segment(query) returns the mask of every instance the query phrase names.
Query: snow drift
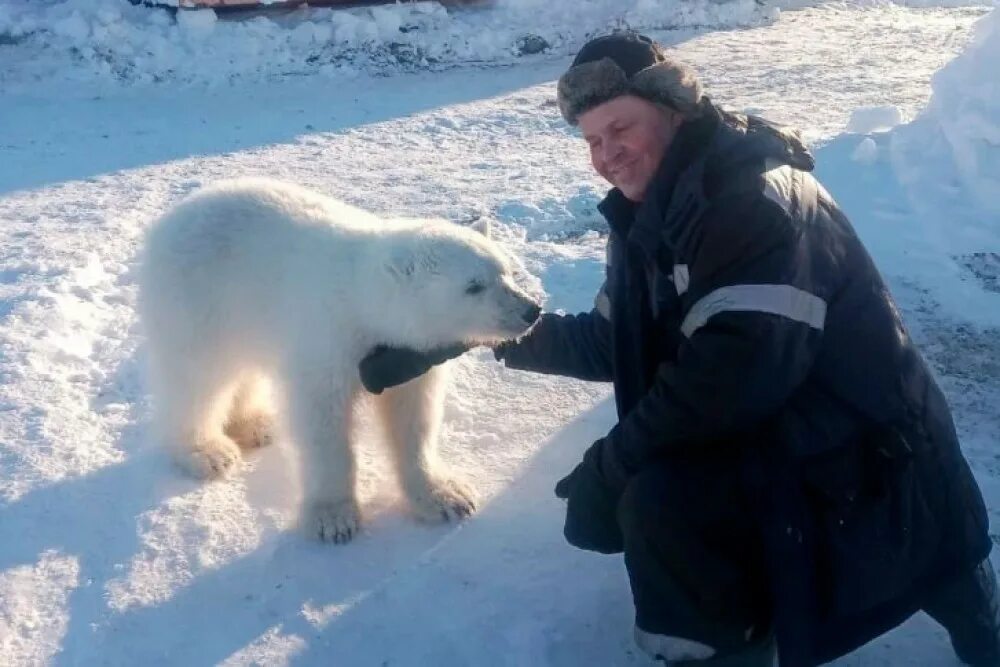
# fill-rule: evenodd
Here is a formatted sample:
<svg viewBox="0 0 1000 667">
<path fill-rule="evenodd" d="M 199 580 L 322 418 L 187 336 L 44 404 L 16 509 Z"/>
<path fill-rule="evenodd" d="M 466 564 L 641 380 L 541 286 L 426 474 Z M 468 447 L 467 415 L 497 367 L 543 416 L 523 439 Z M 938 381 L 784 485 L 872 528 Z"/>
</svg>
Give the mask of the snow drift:
<svg viewBox="0 0 1000 667">
<path fill-rule="evenodd" d="M 339 75 L 489 62 L 507 62 L 541 53 L 568 54 L 594 32 L 624 26 L 646 30 L 669 27 L 725 27 L 757 24 L 777 16 L 777 11 L 753 0 L 580 0 L 498 0 L 490 7 L 454 9 L 429 1 L 351 9 L 304 9 L 223 21 L 212 9 L 177 12 L 131 5 L 127 0 L 10 0 L 0 4 L 0 59 L 13 65 L 0 71 L 0 87 L 61 79 L 121 81 L 131 83 L 174 81 L 219 83 L 235 78 L 261 78 L 275 75 L 319 73 Z"/>
<path fill-rule="evenodd" d="M 973 40 L 964 52 L 948 65 L 935 74 L 932 80 L 933 95 L 925 111 L 911 124 L 898 130 L 893 143 L 894 164 L 904 185 L 909 185 L 912 196 L 919 199 L 926 185 L 921 178 L 929 173 L 940 179 L 944 175 L 942 184 L 958 188 L 974 205 L 991 214 L 983 218 L 983 222 L 992 232 L 1000 234 L 1000 80 L 995 69 L 1000 61 L 1000 13 L 996 9 L 976 23 Z M 931 170 L 926 168 L 928 164 L 936 164 L 938 168 Z"/>
</svg>

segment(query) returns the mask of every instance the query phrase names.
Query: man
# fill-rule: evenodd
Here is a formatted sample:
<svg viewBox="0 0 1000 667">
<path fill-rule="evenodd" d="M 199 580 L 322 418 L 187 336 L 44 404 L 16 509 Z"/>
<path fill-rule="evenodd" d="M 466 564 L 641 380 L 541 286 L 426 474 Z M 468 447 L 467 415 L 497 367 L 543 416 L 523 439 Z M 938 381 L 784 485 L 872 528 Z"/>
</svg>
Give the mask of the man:
<svg viewBox="0 0 1000 667">
<path fill-rule="evenodd" d="M 776 648 L 782 667 L 819 664 L 851 651 L 923 609 L 947 628 L 958 657 L 976 667 L 1000 665 L 1000 612 L 983 499 L 960 449 L 946 401 L 907 333 L 883 281 L 844 215 L 813 176 L 813 158 L 795 134 L 757 118 L 723 112 L 706 97 L 695 74 L 644 36 L 619 32 L 586 43 L 558 84 L 558 103 L 566 122 L 580 127 L 596 171 L 614 186 L 599 208 L 609 224 L 607 277 L 592 311 L 575 315 L 546 314 L 528 335 L 495 351 L 508 367 L 613 382 L 619 421 L 555 488 L 567 502 L 565 537 L 579 548 L 623 554 L 636 606 L 636 641 L 648 653 L 676 665 L 774 665 Z M 409 378 L 442 359 L 383 349 L 366 361 L 369 380 L 382 362 Z"/>
</svg>

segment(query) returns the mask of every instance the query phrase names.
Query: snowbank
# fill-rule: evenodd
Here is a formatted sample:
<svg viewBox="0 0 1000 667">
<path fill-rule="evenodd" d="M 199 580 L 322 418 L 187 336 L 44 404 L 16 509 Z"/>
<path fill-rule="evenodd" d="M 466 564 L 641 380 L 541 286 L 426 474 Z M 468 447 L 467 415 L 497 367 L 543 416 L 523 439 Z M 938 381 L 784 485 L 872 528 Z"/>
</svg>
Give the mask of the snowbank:
<svg viewBox="0 0 1000 667">
<path fill-rule="evenodd" d="M 433 2 L 412 2 L 351 10 L 305 9 L 232 20 L 218 17 L 212 10 L 178 12 L 176 20 L 170 11 L 133 6 L 126 0 L 8 0 L 0 4 L 0 59 L 12 65 L 0 71 L 0 86 L 8 88 L 31 82 L 48 83 L 68 78 L 78 80 L 219 82 L 238 77 L 258 78 L 274 75 L 314 73 L 342 74 L 484 62 L 504 62 L 539 53 L 567 54 L 594 32 L 625 25 L 645 30 L 669 27 L 728 27 L 752 25 L 775 18 L 777 11 L 753 0 L 499 0 L 489 8 L 455 10 Z"/>
<path fill-rule="evenodd" d="M 944 186 L 958 188 L 974 205 L 989 213 L 982 219 L 987 231 L 1000 235 L 1000 79 L 996 71 L 1000 58 L 1000 13 L 995 9 L 977 23 L 973 40 L 962 54 L 934 75 L 932 82 L 933 94 L 924 112 L 910 125 L 900 128 L 893 138 L 893 161 L 900 178 L 920 207 L 920 200 Z M 936 189 L 926 182 L 928 176 L 938 180 Z"/>
<path fill-rule="evenodd" d="M 932 311 L 939 319 L 972 324 L 978 330 L 991 331 L 984 339 L 995 339 L 1000 322 L 1000 95 L 1000 80 L 995 71 L 1000 59 L 1000 13 L 996 8 L 982 15 L 972 26 L 972 35 L 962 52 L 930 76 L 931 98 L 909 123 L 901 124 L 908 114 L 895 103 L 854 108 L 844 134 L 820 148 L 817 154 L 817 174 L 845 210 L 883 273 L 888 277 L 904 311 L 917 314 Z M 910 60 L 908 56 L 894 62 L 884 61 L 886 74 L 891 78 Z M 941 337 L 945 342 L 957 335 L 952 332 Z M 910 315 L 910 323 L 921 318 Z M 975 354 L 962 352 L 972 360 Z"/>
</svg>

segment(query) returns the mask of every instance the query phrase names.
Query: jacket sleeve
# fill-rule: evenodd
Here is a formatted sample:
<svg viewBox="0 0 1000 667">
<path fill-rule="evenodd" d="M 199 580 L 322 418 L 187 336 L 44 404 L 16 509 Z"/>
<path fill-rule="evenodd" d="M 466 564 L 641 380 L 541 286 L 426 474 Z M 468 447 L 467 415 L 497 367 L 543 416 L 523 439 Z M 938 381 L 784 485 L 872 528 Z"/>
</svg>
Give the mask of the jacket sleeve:
<svg viewBox="0 0 1000 667">
<path fill-rule="evenodd" d="M 603 287 L 597 298 L 599 305 L 589 312 L 570 315 L 546 313 L 529 333 L 514 343 L 505 344 L 495 350 L 497 359 L 502 359 L 507 367 L 516 369 L 567 376 L 589 381 L 612 381 L 611 324 L 602 311 L 601 299 L 605 297 Z"/>
<path fill-rule="evenodd" d="M 610 431 L 603 444 L 602 460 L 607 460 L 617 476 L 629 476 L 651 459 L 693 447 L 710 446 L 711 442 L 736 438 L 778 411 L 809 373 L 819 348 L 826 314 L 827 291 L 817 282 L 807 235 L 777 204 L 759 194 L 745 194 L 714 205 L 701 220 L 686 293 L 682 297 L 684 317 L 681 327 L 683 335 L 676 361 L 661 364 L 649 393 Z"/>
</svg>

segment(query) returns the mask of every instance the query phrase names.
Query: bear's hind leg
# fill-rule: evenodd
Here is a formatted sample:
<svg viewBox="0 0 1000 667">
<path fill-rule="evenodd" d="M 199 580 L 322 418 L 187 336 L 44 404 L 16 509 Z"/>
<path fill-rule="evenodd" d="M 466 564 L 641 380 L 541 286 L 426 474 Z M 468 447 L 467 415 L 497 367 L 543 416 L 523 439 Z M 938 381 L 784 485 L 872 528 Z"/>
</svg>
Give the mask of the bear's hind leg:
<svg viewBox="0 0 1000 667">
<path fill-rule="evenodd" d="M 156 414 L 155 421 L 160 436 L 170 449 L 179 464 L 195 477 L 209 479 L 225 476 L 241 459 L 240 449 L 223 431 L 222 427 L 232 396 L 232 382 L 224 369 L 210 363 L 199 363 L 190 356 L 173 355 L 154 362 L 151 371 Z"/>
<path fill-rule="evenodd" d="M 266 382 L 258 373 L 247 373 L 241 379 L 233 395 L 232 403 L 224 427 L 224 432 L 243 450 L 251 450 L 267 446 L 273 442 L 275 426 L 275 415 L 269 400 Z"/>
</svg>

